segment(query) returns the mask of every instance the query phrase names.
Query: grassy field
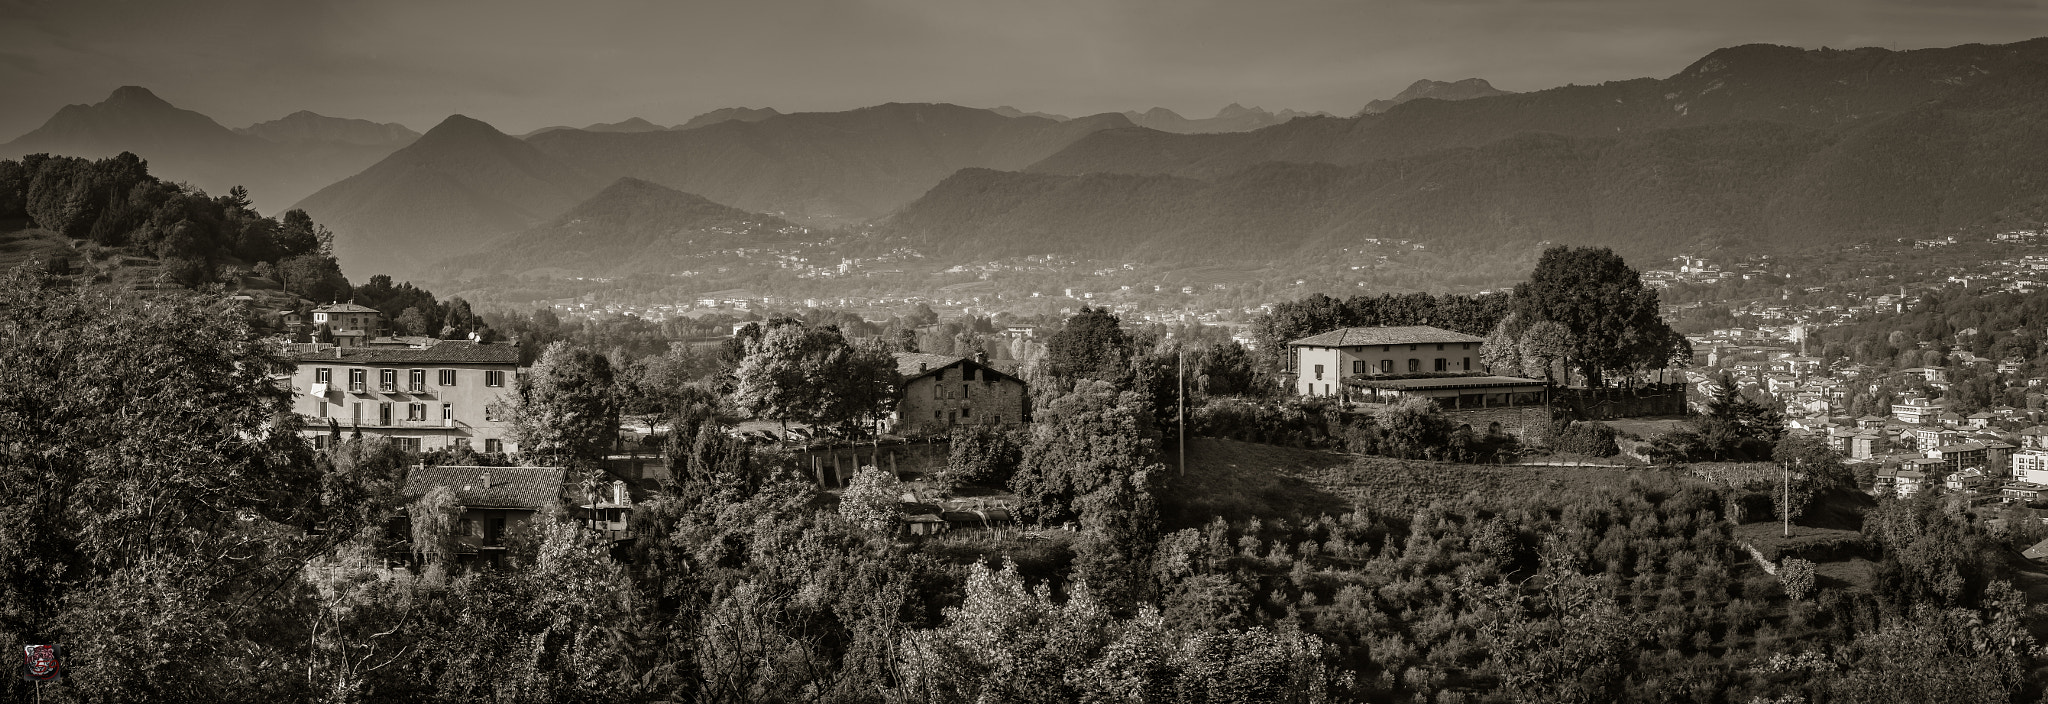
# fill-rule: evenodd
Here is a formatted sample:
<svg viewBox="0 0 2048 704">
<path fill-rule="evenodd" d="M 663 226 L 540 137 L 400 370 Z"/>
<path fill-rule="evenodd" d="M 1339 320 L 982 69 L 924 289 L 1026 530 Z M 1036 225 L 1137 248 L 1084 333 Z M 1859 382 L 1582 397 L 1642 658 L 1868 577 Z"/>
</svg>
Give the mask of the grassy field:
<svg viewBox="0 0 2048 704">
<path fill-rule="evenodd" d="M 19 221 L 0 221 L 0 271 L 9 270 L 36 257 L 46 261 L 62 256 L 71 256 L 75 261 L 76 257 L 67 239 L 52 232 L 38 228 L 23 228 L 27 224 Z"/>
<path fill-rule="evenodd" d="M 1488 495 L 1521 490 L 1531 486 L 1587 489 L 1626 482 L 1631 470 L 1588 467 L 1548 467 L 1475 465 L 1393 459 L 1271 446 L 1224 439 L 1201 438 L 1189 440 L 1187 475 L 1168 477 L 1160 511 L 1169 530 L 1199 525 L 1219 516 L 1235 521 L 1252 517 L 1317 516 L 1365 508 L 1401 514 L 1439 499 L 1455 498 L 1473 492 Z"/>
</svg>

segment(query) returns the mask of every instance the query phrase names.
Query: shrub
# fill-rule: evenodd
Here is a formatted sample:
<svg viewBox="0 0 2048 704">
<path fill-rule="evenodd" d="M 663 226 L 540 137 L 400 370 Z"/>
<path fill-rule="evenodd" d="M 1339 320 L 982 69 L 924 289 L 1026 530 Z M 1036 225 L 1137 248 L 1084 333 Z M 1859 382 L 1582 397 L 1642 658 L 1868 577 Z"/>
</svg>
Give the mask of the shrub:
<svg viewBox="0 0 2048 704">
<path fill-rule="evenodd" d="M 900 482 L 893 473 L 870 466 L 864 466 L 858 470 L 843 492 L 839 509 L 842 516 L 865 530 L 886 535 L 893 534 L 904 516 L 899 502 Z"/>
<path fill-rule="evenodd" d="M 955 488 L 968 484 L 995 486 L 1005 485 L 1021 463 L 1023 440 L 1021 431 L 989 426 L 967 426 L 955 428 L 951 439 L 947 468 L 931 477 L 934 483 L 947 488 Z"/>
<path fill-rule="evenodd" d="M 1578 422 L 1559 420 L 1553 426 L 1550 443 L 1554 450 L 1595 457 L 1611 457 L 1620 453 L 1620 449 L 1616 440 L 1617 432 L 1613 427 L 1597 422 Z"/>
</svg>

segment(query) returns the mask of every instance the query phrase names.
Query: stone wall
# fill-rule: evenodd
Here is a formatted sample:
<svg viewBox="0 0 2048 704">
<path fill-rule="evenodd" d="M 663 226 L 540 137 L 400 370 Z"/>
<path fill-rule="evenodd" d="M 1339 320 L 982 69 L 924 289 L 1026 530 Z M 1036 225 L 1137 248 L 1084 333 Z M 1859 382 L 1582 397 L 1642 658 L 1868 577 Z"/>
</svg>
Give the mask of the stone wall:
<svg viewBox="0 0 2048 704">
<path fill-rule="evenodd" d="M 1604 389 L 1596 390 L 1559 388 L 1552 392 L 1552 403 L 1567 417 L 1577 420 L 1603 420 L 1620 418 L 1673 415 L 1686 414 L 1686 395 L 1682 388 L 1676 390 L 1639 392 L 1622 389 Z"/>
<path fill-rule="evenodd" d="M 796 457 L 826 488 L 842 488 L 861 466 L 871 465 L 895 471 L 899 476 L 909 479 L 943 470 L 947 465 L 951 444 L 946 441 L 910 441 L 850 447 L 818 448 L 797 453 Z"/>
<path fill-rule="evenodd" d="M 1462 409 L 1443 409 L 1441 413 L 1455 425 L 1469 424 L 1475 433 L 1486 434 L 1493 423 L 1500 423 L 1501 431 L 1527 442 L 1541 442 L 1546 438 L 1551 416 L 1550 408 L 1543 406 L 1523 406 Z"/>
</svg>

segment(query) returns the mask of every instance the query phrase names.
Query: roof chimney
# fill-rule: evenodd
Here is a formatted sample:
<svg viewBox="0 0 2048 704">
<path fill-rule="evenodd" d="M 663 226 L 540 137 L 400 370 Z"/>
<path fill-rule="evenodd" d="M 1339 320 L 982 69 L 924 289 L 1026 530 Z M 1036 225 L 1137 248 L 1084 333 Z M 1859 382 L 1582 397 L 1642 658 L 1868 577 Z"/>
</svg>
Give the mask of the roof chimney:
<svg viewBox="0 0 2048 704">
<path fill-rule="evenodd" d="M 985 351 L 976 351 L 973 356 L 974 361 L 978 364 L 985 366 L 987 365 L 987 355 Z"/>
<path fill-rule="evenodd" d="M 622 506 L 627 505 L 628 501 L 626 495 L 626 486 L 624 482 L 615 480 L 612 485 L 613 493 L 613 503 Z"/>
<path fill-rule="evenodd" d="M 336 360 L 342 359 L 343 355 L 342 349 L 338 344 L 333 347 L 334 357 Z"/>
<path fill-rule="evenodd" d="M 489 472 L 484 472 L 481 477 L 481 488 L 487 490 L 492 486 L 492 480 Z"/>
<path fill-rule="evenodd" d="M 919 362 L 919 371 L 922 372 L 928 371 L 928 363 L 924 362 Z"/>
</svg>

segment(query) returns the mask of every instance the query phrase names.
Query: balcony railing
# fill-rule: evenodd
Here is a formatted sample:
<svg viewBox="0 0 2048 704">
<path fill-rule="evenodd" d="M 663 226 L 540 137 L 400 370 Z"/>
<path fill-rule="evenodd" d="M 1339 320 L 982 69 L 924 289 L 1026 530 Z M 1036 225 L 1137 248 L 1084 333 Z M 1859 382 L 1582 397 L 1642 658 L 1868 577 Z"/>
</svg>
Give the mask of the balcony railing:
<svg viewBox="0 0 2048 704">
<path fill-rule="evenodd" d="M 339 423 L 345 428 L 355 426 L 368 429 L 385 428 L 433 429 L 446 428 L 468 427 L 466 424 L 454 419 L 410 420 L 395 419 L 387 424 L 374 419 L 364 419 L 360 421 L 341 417 L 333 417 L 323 418 L 305 414 L 300 414 L 310 429 L 326 427 L 330 419 Z"/>
</svg>

